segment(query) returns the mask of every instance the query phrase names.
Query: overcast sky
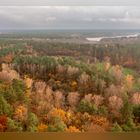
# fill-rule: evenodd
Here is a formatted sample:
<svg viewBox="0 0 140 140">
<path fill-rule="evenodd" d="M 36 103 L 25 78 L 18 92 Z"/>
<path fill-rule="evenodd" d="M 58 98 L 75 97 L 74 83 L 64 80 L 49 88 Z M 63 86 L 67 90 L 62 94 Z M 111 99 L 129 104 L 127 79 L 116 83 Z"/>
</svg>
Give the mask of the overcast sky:
<svg viewBox="0 0 140 140">
<path fill-rule="evenodd" d="M 140 6 L 0 6 L 0 29 L 140 29 Z"/>
<path fill-rule="evenodd" d="M 47 5 L 52 6 L 69 6 L 73 5 L 78 6 L 82 5 L 86 6 L 87 5 L 91 6 L 92 5 L 97 6 L 112 5 L 119 6 L 117 5 L 126 6 L 139 5 L 140 7 L 140 1 L 138 0 L 0 0 L 0 4 L 1 6 L 5 5 L 5 6 L 7 5 L 12 6 L 10 5 L 15 6 L 20 5 L 24 6 L 22 5 L 31 6 L 43 6 Z"/>
</svg>

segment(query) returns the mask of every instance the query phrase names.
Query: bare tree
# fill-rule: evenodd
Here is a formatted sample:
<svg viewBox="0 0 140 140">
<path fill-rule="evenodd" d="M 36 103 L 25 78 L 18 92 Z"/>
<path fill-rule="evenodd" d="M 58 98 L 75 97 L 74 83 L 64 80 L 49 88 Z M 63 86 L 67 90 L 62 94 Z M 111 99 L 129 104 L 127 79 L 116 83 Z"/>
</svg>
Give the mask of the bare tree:
<svg viewBox="0 0 140 140">
<path fill-rule="evenodd" d="M 74 110 L 78 103 L 80 99 L 79 93 L 77 92 L 70 92 L 67 97 L 68 102 L 71 108 Z"/>
<path fill-rule="evenodd" d="M 64 104 L 65 99 L 63 93 L 59 91 L 55 91 L 57 92 L 54 92 L 53 96 L 54 94 L 54 106 L 57 108 L 62 108 Z"/>
<path fill-rule="evenodd" d="M 133 105 L 140 105 L 140 93 L 134 93 L 132 96 L 131 101 Z"/>
</svg>

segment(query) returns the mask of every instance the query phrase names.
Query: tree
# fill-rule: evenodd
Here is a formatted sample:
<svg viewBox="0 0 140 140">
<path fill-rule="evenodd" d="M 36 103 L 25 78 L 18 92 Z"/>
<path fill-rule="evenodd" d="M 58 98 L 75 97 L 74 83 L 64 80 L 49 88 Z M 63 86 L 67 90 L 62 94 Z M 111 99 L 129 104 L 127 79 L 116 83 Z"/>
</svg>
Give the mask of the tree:
<svg viewBox="0 0 140 140">
<path fill-rule="evenodd" d="M 25 77 L 24 82 L 25 80 L 25 84 L 28 90 L 29 89 L 32 87 L 33 81 L 31 78 Z"/>
<path fill-rule="evenodd" d="M 7 128 L 7 117 L 3 115 L 4 116 L 0 116 L 0 132 L 5 132 Z"/>
<path fill-rule="evenodd" d="M 15 102 L 17 99 L 16 93 L 14 91 L 12 86 L 11 85 L 3 84 L 5 83 L 1 84 L 0 85 L 0 92 L 1 94 L 4 98 L 9 104 L 15 103 Z"/>
<path fill-rule="evenodd" d="M 123 87 L 119 86 L 114 86 L 116 85 L 113 84 L 109 85 L 109 86 L 105 91 L 105 95 L 106 97 L 113 96 L 121 96 L 124 92 L 124 91 Z"/>
<path fill-rule="evenodd" d="M 34 113 L 30 112 L 28 115 L 27 121 L 29 125 L 36 125 L 34 126 L 38 125 L 38 121 L 39 122 L 37 117 Z"/>
<path fill-rule="evenodd" d="M 108 100 L 109 100 L 109 107 L 110 109 L 119 111 L 123 106 L 123 100 L 121 98 L 114 95 L 115 96 L 110 96 Z"/>
<path fill-rule="evenodd" d="M 24 105 L 21 105 L 17 106 L 17 107 L 14 114 L 14 119 L 18 121 L 22 121 L 20 122 L 25 121 L 26 121 L 28 116 L 28 111 L 27 107 L 23 106 Z"/>
<path fill-rule="evenodd" d="M 138 106 L 136 105 L 140 105 L 140 93 L 134 93 L 132 96 L 131 100 L 132 104 Z"/>
<path fill-rule="evenodd" d="M 54 106 L 57 108 L 61 108 L 65 105 L 64 104 L 65 99 L 63 93 L 59 91 L 55 91 L 57 92 L 54 92 L 53 96 L 54 94 Z"/>
<path fill-rule="evenodd" d="M 45 124 L 41 123 L 38 127 L 38 132 L 43 132 L 47 131 L 48 126 Z"/>
<path fill-rule="evenodd" d="M 113 131 L 111 132 L 122 132 L 123 130 L 117 122 L 115 122 L 111 130 Z"/>
<path fill-rule="evenodd" d="M 8 118 L 7 127 L 7 131 L 10 132 L 17 132 L 17 131 L 21 132 L 23 129 L 22 123 L 20 122 L 15 122 L 17 121 L 10 119 L 12 118 Z"/>
<path fill-rule="evenodd" d="M 47 115 L 48 120 L 50 121 L 54 118 L 56 117 L 59 118 L 64 121 L 66 120 L 66 112 L 63 110 L 59 108 L 54 108 L 50 110 Z"/>
<path fill-rule="evenodd" d="M 103 106 L 98 107 L 98 114 L 102 116 L 107 116 L 108 115 L 108 111 L 109 111 L 107 107 L 105 105 L 101 105 Z"/>
<path fill-rule="evenodd" d="M 80 96 L 78 92 L 71 92 L 69 93 L 68 94 L 67 99 L 70 106 L 74 111 L 76 106 L 77 106 L 80 99 Z"/>
<path fill-rule="evenodd" d="M 48 131 L 51 132 L 60 132 L 65 131 L 66 127 L 66 125 L 59 117 L 55 117 L 55 119 L 54 117 L 52 121 L 54 122 L 52 124 L 48 125 Z"/>
<path fill-rule="evenodd" d="M 123 125 L 124 132 L 125 131 L 132 131 L 130 132 L 134 131 L 135 127 L 135 125 L 132 118 L 130 116 L 130 119 L 129 117 L 126 123 L 126 124 Z"/>
<path fill-rule="evenodd" d="M 120 111 L 122 107 L 123 109 L 123 102 L 122 98 L 119 97 L 115 95 L 114 96 L 110 96 L 108 100 L 109 101 L 108 105 L 110 113 L 110 116 L 111 114 L 113 119 L 116 118 L 120 118 L 121 116 L 119 115 L 121 115 Z"/>
<path fill-rule="evenodd" d="M 50 86 L 47 86 L 44 92 L 38 93 L 33 93 L 32 96 L 32 100 L 33 104 L 37 105 L 35 109 L 36 110 L 38 114 L 43 114 L 47 112 L 51 109 L 53 108 L 54 104 L 53 92 Z"/>
<path fill-rule="evenodd" d="M 81 74 L 79 78 L 79 83 L 82 85 L 86 85 L 86 84 L 89 80 L 90 79 L 89 74 L 88 76 L 85 72 Z"/>
<path fill-rule="evenodd" d="M 110 62 L 106 62 L 104 68 L 105 66 L 105 70 L 108 71 L 111 65 Z"/>
<path fill-rule="evenodd" d="M 140 123 L 140 105 L 136 106 L 134 106 L 133 109 L 134 119 L 136 119 L 137 123 Z"/>
<path fill-rule="evenodd" d="M 128 100 L 127 98 L 124 102 L 124 104 L 120 111 L 121 111 L 122 119 L 125 123 L 129 120 L 128 119 L 133 117 L 133 107 L 128 101 Z"/>
<path fill-rule="evenodd" d="M 8 131 L 12 132 L 12 131 L 16 130 L 16 128 L 15 121 L 10 118 L 8 118 L 8 123 L 7 121 L 8 125 Z"/>
<path fill-rule="evenodd" d="M 105 130 L 102 126 L 92 123 L 89 124 L 85 126 L 85 131 L 95 133 L 104 133 L 105 131 Z"/>
<path fill-rule="evenodd" d="M 66 67 L 62 66 L 63 65 L 58 64 L 57 69 L 58 73 L 63 74 L 65 71 L 66 73 Z"/>
<path fill-rule="evenodd" d="M 35 82 L 34 86 L 35 88 L 35 92 L 39 94 L 44 92 L 46 87 L 46 83 L 44 82 Z"/>
<path fill-rule="evenodd" d="M 11 105 L 10 107 L 10 103 L 9 105 L 8 103 L 1 94 L 0 97 L 0 115 L 10 115 L 12 110 Z"/>
<path fill-rule="evenodd" d="M 132 89 L 134 81 L 133 82 L 134 79 L 132 75 L 128 74 L 128 76 L 127 74 L 125 78 L 126 84 L 126 88 L 127 86 L 128 91 Z"/>
<path fill-rule="evenodd" d="M 67 130 L 64 131 L 69 132 L 77 132 L 75 133 L 80 132 L 80 130 L 74 126 L 68 126 L 70 127 L 65 129 Z"/>
<path fill-rule="evenodd" d="M 8 71 L 3 70 L 3 71 L 0 72 L 0 80 L 6 82 L 11 83 L 13 79 L 19 79 L 19 74 L 14 70 L 9 69 Z"/>
<path fill-rule="evenodd" d="M 96 115 L 94 116 L 92 116 L 91 120 L 93 124 L 95 124 L 101 126 L 104 130 L 108 129 L 109 125 L 109 122 L 107 118 L 102 116 Z"/>
<path fill-rule="evenodd" d="M 121 83 L 123 80 L 124 75 L 123 75 L 121 67 L 118 65 L 114 66 L 110 69 L 109 73 L 110 71 L 110 73 L 115 79 L 118 84 L 122 84 Z"/>
<path fill-rule="evenodd" d="M 96 105 L 88 102 L 84 100 L 82 100 L 81 102 L 80 100 L 79 106 L 78 104 L 77 110 L 82 113 L 86 112 L 90 114 L 96 114 L 98 109 L 97 109 Z"/>
<path fill-rule="evenodd" d="M 38 130 L 37 127 L 39 122 L 37 117 L 34 113 L 30 112 L 28 115 L 27 122 L 26 127 L 27 125 L 27 130 L 31 132 L 36 132 Z"/>
<path fill-rule="evenodd" d="M 0 80 L 6 82 L 10 83 L 13 79 L 11 77 L 7 71 L 4 71 L 0 72 Z"/>
<path fill-rule="evenodd" d="M 84 96 L 84 100 L 88 102 L 92 102 L 92 94 L 87 94 Z"/>
<path fill-rule="evenodd" d="M 24 101 L 26 100 L 26 97 L 24 93 L 25 93 L 26 89 L 25 83 L 21 80 L 14 79 L 12 82 L 13 91 L 16 93 L 17 99 L 17 100 Z"/>
<path fill-rule="evenodd" d="M 6 55 L 2 58 L 1 57 L 2 61 L 3 61 L 7 63 L 11 63 L 13 59 L 13 54 L 10 53 Z"/>
<path fill-rule="evenodd" d="M 93 95 L 92 100 L 93 102 L 97 107 L 103 104 L 104 99 L 105 98 L 100 95 Z"/>
<path fill-rule="evenodd" d="M 67 74 L 70 76 L 72 76 L 78 73 L 79 71 L 79 69 L 75 67 L 69 66 L 68 66 L 67 70 Z"/>
</svg>

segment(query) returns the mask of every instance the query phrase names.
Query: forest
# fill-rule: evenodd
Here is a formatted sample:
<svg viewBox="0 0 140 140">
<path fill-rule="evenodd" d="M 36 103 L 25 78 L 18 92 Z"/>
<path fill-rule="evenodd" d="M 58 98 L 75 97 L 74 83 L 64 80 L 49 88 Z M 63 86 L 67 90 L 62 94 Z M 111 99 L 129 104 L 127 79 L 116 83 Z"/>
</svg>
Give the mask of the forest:
<svg viewBox="0 0 140 140">
<path fill-rule="evenodd" d="M 2 38 L 0 41 L 0 132 L 140 132 L 140 43 L 136 42 L 123 44 L 119 43 L 104 43 L 90 44 L 43 41 L 39 40 L 8 39 Z"/>
</svg>

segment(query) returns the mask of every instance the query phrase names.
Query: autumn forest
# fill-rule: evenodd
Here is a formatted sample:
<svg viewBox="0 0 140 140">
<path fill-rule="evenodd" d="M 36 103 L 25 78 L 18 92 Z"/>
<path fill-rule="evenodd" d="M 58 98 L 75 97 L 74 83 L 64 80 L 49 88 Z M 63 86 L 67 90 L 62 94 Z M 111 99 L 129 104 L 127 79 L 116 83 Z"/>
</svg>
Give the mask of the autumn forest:
<svg viewBox="0 0 140 140">
<path fill-rule="evenodd" d="M 136 41 L 134 40 L 125 42 L 112 39 L 113 40 L 105 40 L 100 43 L 67 42 L 41 39 L 36 39 L 29 37 L 29 39 L 22 37 L 13 37 L 9 36 L 2 36 L 0 39 L 0 132 L 139 132 L 140 130 L 140 41 Z"/>
</svg>

